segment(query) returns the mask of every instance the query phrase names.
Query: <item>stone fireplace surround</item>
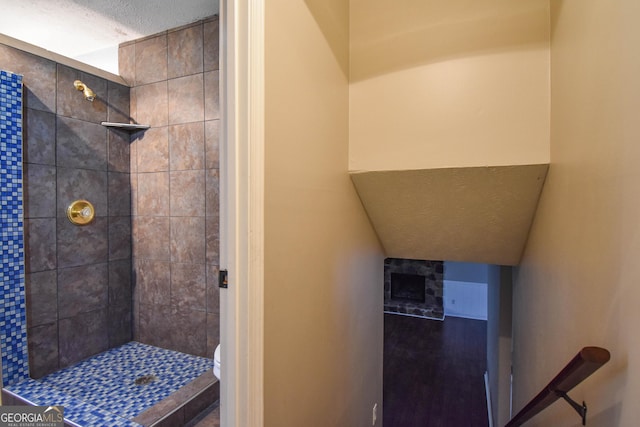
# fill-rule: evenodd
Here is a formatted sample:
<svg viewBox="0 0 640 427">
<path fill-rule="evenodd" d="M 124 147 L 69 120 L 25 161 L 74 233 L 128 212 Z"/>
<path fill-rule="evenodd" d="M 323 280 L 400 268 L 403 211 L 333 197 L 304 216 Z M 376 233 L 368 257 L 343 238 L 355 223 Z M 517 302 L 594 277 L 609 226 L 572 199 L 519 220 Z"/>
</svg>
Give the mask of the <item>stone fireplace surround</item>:
<svg viewBox="0 0 640 427">
<path fill-rule="evenodd" d="M 386 258 L 384 265 L 384 311 L 390 313 L 394 313 L 441 320 L 444 319 L 443 292 L 444 262 L 439 261 L 416 260 L 393 258 Z M 404 298 L 392 298 L 392 273 L 403 275 L 415 275 L 424 277 L 425 287 L 425 301 L 421 302 Z"/>
</svg>

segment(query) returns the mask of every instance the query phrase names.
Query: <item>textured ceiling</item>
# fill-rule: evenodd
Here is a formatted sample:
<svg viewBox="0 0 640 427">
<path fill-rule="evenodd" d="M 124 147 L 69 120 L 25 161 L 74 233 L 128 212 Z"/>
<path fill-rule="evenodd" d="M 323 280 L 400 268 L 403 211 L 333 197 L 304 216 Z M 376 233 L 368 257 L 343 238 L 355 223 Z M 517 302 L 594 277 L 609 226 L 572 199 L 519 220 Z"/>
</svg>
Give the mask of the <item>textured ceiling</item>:
<svg viewBox="0 0 640 427">
<path fill-rule="evenodd" d="M 459 261 L 504 265 L 515 265 L 519 263 L 528 234 L 548 168 L 547 164 L 514 166 L 457 168 L 397 171 L 353 172 L 351 177 L 373 225 L 389 257 L 413 259 Z"/>
<path fill-rule="evenodd" d="M 120 43 L 180 26 L 219 13 L 219 0 L 27 0 L 0 0 L 0 33 L 43 48 L 67 57 L 79 60 L 109 71 L 117 73 L 117 47 Z"/>
</svg>

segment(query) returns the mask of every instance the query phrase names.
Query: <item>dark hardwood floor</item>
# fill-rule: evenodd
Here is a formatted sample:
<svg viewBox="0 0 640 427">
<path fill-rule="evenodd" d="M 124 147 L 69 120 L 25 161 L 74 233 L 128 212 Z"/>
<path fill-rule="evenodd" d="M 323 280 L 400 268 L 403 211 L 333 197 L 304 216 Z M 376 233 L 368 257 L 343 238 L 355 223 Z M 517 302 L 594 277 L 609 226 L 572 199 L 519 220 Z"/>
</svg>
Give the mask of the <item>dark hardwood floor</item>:
<svg viewBox="0 0 640 427">
<path fill-rule="evenodd" d="M 391 314 L 385 314 L 384 336 L 384 378 L 383 427 L 488 427 L 484 379 L 483 375 L 486 370 L 486 322 L 452 317 L 448 317 L 443 321 L 431 320 Z"/>
</svg>

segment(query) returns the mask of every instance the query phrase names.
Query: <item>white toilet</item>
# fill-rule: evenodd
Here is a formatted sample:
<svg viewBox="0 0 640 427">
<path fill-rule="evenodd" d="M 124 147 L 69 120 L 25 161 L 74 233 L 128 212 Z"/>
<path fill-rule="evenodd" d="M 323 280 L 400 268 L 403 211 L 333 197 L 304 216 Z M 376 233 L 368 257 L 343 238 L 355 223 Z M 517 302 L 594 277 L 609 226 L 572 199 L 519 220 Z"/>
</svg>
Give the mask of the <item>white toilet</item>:
<svg viewBox="0 0 640 427">
<path fill-rule="evenodd" d="M 220 374 L 221 376 L 220 369 L 220 345 L 218 345 L 215 350 L 214 355 L 214 365 L 213 372 L 215 376 L 219 381 L 220 379 Z"/>
</svg>

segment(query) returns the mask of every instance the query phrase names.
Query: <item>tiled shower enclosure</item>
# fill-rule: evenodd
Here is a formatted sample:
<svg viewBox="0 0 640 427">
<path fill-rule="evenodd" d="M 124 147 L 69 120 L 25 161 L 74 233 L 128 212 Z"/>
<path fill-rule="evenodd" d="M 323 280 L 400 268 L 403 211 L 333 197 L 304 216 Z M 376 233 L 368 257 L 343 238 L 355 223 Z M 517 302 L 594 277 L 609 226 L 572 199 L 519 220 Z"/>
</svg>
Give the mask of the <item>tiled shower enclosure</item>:
<svg viewBox="0 0 640 427">
<path fill-rule="evenodd" d="M 218 268 L 218 18 L 214 17 L 120 46 L 121 79 L 101 77 L 0 43 L 0 68 L 24 77 L 23 109 L 24 183 L 24 292 L 12 310 L 3 309 L 5 323 L 15 324 L 26 317 L 30 375 L 35 379 L 133 339 L 149 344 L 199 356 L 212 357 L 219 335 L 218 289 L 216 283 Z M 79 228 L 66 219 L 66 208 L 75 199 L 88 199 L 96 208 L 96 217 L 93 223 Z M 129 123 L 130 119 L 152 126 L 148 131 L 136 133 L 102 127 L 102 121 Z M 94 102 L 87 102 L 72 84 L 79 78 L 98 95 Z M 27 363 L 23 347 L 2 355 Z M 22 212 L 8 215 L 15 221 L 21 221 Z M 3 284 L 6 265 L 3 251 Z"/>
</svg>

